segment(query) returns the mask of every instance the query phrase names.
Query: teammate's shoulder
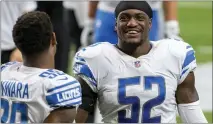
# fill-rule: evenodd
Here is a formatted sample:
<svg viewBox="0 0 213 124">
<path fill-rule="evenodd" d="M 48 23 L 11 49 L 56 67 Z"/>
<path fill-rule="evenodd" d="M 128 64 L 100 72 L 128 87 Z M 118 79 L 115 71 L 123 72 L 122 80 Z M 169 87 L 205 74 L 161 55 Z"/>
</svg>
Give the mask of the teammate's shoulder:
<svg viewBox="0 0 213 124">
<path fill-rule="evenodd" d="M 188 43 L 182 40 L 177 39 L 173 39 L 169 38 L 167 39 L 163 39 L 156 42 L 153 42 L 155 45 L 161 47 L 165 49 L 168 49 L 168 52 L 172 54 L 173 54 L 173 55 L 178 57 L 183 55 L 188 49 L 193 49 L 191 45 Z"/>
<path fill-rule="evenodd" d="M 186 52 L 190 50 L 193 50 L 193 47 L 188 43 L 182 40 L 174 39 L 165 39 L 164 41 L 168 46 L 168 52 L 177 57 L 185 56 Z"/>
<path fill-rule="evenodd" d="M 156 41 L 152 41 L 150 42 L 156 45 L 160 45 L 166 47 L 164 46 L 177 45 L 185 44 L 186 43 L 182 40 L 169 38 L 165 38 L 167 39 L 163 39 Z"/>
<path fill-rule="evenodd" d="M 50 81 L 51 82 L 65 82 L 69 81 L 67 82 L 71 81 L 75 81 L 75 78 L 67 74 L 62 71 L 55 69 L 48 69 L 44 71 L 42 71 L 39 75 L 39 77 Z"/>
<path fill-rule="evenodd" d="M 93 58 L 97 56 L 102 55 L 103 51 L 104 50 L 105 50 L 112 46 L 113 45 L 107 42 L 98 42 L 100 43 L 96 43 L 88 46 L 84 48 L 83 48 L 76 53 L 76 57 L 91 58 Z"/>
<path fill-rule="evenodd" d="M 14 61 L 10 62 L 8 62 L 1 65 L 1 72 L 6 69 L 14 68 L 15 67 L 19 66 L 23 64 L 22 62 Z"/>
<path fill-rule="evenodd" d="M 188 52 L 186 51 L 193 50 L 193 47 L 188 43 L 184 41 L 174 40 L 176 39 L 170 39 L 169 42 L 169 50 L 171 53 L 172 54 L 177 57 L 186 56 L 184 55 Z"/>
<path fill-rule="evenodd" d="M 69 90 L 67 89 L 72 88 L 70 89 L 78 87 L 79 89 L 80 87 L 80 83 L 73 77 L 67 74 L 62 71 L 55 69 L 49 69 L 45 71 L 43 71 L 43 72 L 39 74 L 40 80 L 41 78 L 41 83 L 43 83 L 45 90 L 45 92 L 46 90 L 48 94 L 49 93 L 56 90 L 61 89 L 65 89 Z"/>
<path fill-rule="evenodd" d="M 79 82 L 76 79 L 69 75 L 63 72 L 56 69 L 48 69 L 39 75 L 44 81 L 43 83 L 45 95 L 46 95 L 46 100 L 48 104 L 49 105 L 54 108 L 62 107 L 67 106 L 65 107 L 74 106 L 79 106 L 77 105 L 81 104 L 81 86 Z"/>
</svg>

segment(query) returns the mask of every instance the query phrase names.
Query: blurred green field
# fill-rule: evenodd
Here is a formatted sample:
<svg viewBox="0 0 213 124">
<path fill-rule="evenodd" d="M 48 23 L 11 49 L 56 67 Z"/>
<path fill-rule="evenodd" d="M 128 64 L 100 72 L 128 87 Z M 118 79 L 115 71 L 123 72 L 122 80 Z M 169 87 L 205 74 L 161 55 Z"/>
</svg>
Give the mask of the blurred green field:
<svg viewBox="0 0 213 124">
<path fill-rule="evenodd" d="M 181 35 L 184 40 L 192 45 L 196 52 L 196 54 L 197 62 L 200 63 L 212 61 L 212 2 L 179 2 L 178 11 L 178 17 L 180 25 Z"/>
<path fill-rule="evenodd" d="M 179 2 L 178 11 L 178 17 L 180 25 L 181 35 L 183 39 L 187 42 L 192 45 L 196 52 L 196 56 L 198 64 L 199 63 L 212 62 L 212 2 Z M 204 112 L 205 115 L 209 123 L 212 123 L 212 112 Z M 181 123 L 180 119 L 181 118 L 177 117 L 177 123 Z"/>
</svg>

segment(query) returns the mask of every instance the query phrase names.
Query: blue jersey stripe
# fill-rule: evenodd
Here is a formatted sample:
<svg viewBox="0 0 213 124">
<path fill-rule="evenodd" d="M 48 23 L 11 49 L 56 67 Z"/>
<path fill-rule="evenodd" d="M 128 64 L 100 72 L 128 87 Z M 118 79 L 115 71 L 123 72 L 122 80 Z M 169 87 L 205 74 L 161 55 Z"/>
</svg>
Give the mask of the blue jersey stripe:
<svg viewBox="0 0 213 124">
<path fill-rule="evenodd" d="M 82 62 L 86 62 L 84 59 L 78 56 L 74 58 L 76 58 L 76 59 Z"/>
<path fill-rule="evenodd" d="M 192 48 L 192 46 L 187 46 L 186 49 Z"/>
<path fill-rule="evenodd" d="M 187 66 L 193 61 L 195 60 L 195 57 L 194 50 L 191 50 L 187 52 L 184 62 L 182 68 L 183 69 Z"/>
<path fill-rule="evenodd" d="M 79 82 L 75 81 L 71 81 L 73 82 L 69 82 L 65 84 L 52 88 L 48 90 L 47 89 L 47 93 L 51 92 L 58 89 L 65 87 L 69 85 L 71 85 Z"/>
<path fill-rule="evenodd" d="M 81 90 L 80 86 L 72 88 L 62 91 L 46 96 L 47 103 L 50 105 L 54 105 L 58 104 L 72 100 L 74 100 L 81 97 Z"/>
<path fill-rule="evenodd" d="M 76 73 L 79 75 L 83 75 L 90 79 L 89 81 L 93 84 L 91 85 L 97 86 L 96 80 L 95 79 L 91 71 L 87 65 L 82 63 L 76 62 L 73 68 L 73 69 L 75 72 Z"/>
<path fill-rule="evenodd" d="M 73 99 L 71 99 L 61 102 L 58 101 L 56 97 L 52 97 L 52 98 L 48 96 L 48 99 L 47 97 L 45 98 L 49 100 L 47 102 L 49 103 L 47 104 L 51 106 L 60 105 L 64 105 L 63 103 L 68 101 L 80 98 L 82 96 L 77 97 Z M 79 100 L 80 102 L 82 101 L 80 100 Z M 68 104 L 64 104 L 66 105 Z"/>
<path fill-rule="evenodd" d="M 8 62 L 1 65 L 1 71 L 0 69 L 1 72 L 7 67 L 10 65 L 12 65 L 18 62 L 16 61 L 11 61 L 13 62 Z"/>
<path fill-rule="evenodd" d="M 93 86 L 97 87 L 97 83 L 93 80 L 89 80 L 92 84 Z"/>
<path fill-rule="evenodd" d="M 67 107 L 68 106 L 80 105 L 82 102 L 81 100 L 79 101 L 68 104 L 64 105 L 65 106 Z M 58 104 L 56 105 L 49 105 L 52 107 L 59 107 L 60 106 L 61 107 L 63 105 Z"/>
<path fill-rule="evenodd" d="M 189 69 L 190 68 L 186 69 L 181 73 L 180 79 L 181 77 L 182 79 L 182 77 Z"/>
</svg>

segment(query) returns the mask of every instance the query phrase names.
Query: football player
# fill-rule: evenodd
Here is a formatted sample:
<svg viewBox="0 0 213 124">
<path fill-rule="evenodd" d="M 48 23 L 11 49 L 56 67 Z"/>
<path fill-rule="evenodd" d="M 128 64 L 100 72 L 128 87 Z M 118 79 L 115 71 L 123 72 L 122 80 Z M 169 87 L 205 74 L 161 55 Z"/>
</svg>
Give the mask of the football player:
<svg viewBox="0 0 213 124">
<path fill-rule="evenodd" d="M 176 109 L 177 107 L 183 123 L 208 123 L 199 105 L 199 99 L 195 85 L 195 80 L 194 71 L 196 67 L 195 51 L 193 49 L 188 43 L 172 39 L 165 39 L 153 42 L 149 40 L 149 32 L 152 25 L 152 21 L 153 15 L 152 10 L 148 3 L 144 1 L 120 1 L 115 10 L 116 22 L 115 28 L 118 35 L 118 43 L 114 45 L 107 42 L 94 44 L 83 49 L 76 53 L 73 70 L 82 87 L 82 105 L 79 106 L 78 112 L 76 118 L 76 122 L 85 122 L 89 113 L 94 112 L 94 105 L 98 98 L 98 104 L 102 117 L 102 121 L 106 123 L 176 123 Z"/>
<path fill-rule="evenodd" d="M 43 122 L 48 123 L 52 122 L 57 123 L 73 122 L 76 114 L 76 109 L 81 103 L 81 90 L 80 83 L 72 77 L 68 75 L 61 71 L 54 69 L 54 58 L 56 51 L 56 39 L 55 34 L 53 30 L 52 24 L 48 15 L 43 12 L 36 11 L 32 12 L 26 13 L 18 18 L 12 32 L 14 42 L 17 47 L 21 52 L 23 57 L 23 62 L 10 62 L 5 64 L 1 66 L 1 123 L 41 123 Z"/>
</svg>

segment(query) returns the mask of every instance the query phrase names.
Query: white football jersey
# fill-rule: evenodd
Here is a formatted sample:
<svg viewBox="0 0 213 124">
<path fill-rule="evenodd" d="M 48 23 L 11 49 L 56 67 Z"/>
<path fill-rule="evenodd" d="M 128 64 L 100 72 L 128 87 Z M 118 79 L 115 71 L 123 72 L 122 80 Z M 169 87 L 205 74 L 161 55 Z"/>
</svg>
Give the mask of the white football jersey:
<svg viewBox="0 0 213 124">
<path fill-rule="evenodd" d="M 24 66 L 21 62 L 10 62 L 1 66 L 1 123 L 42 123 L 46 117 L 50 114 L 51 111 L 60 107 L 69 107 L 73 106 L 76 107 L 81 104 L 81 90 L 80 83 L 72 77 L 66 74 L 61 71 L 54 69 L 44 69 L 29 67 Z"/>
<path fill-rule="evenodd" d="M 113 123 L 121 122 L 132 123 L 176 123 L 176 107 L 177 105 L 175 97 L 175 93 L 178 85 L 183 82 L 187 75 L 196 68 L 196 61 L 193 48 L 187 43 L 170 39 L 165 39 L 159 41 L 151 42 L 152 48 L 148 54 L 135 58 L 124 53 L 118 49 L 113 45 L 109 43 L 98 43 L 87 47 L 78 52 L 75 57 L 74 67 L 73 69 L 75 74 L 80 76 L 88 83 L 92 90 L 98 94 L 98 100 L 100 112 L 103 118 L 102 122 Z"/>
</svg>

